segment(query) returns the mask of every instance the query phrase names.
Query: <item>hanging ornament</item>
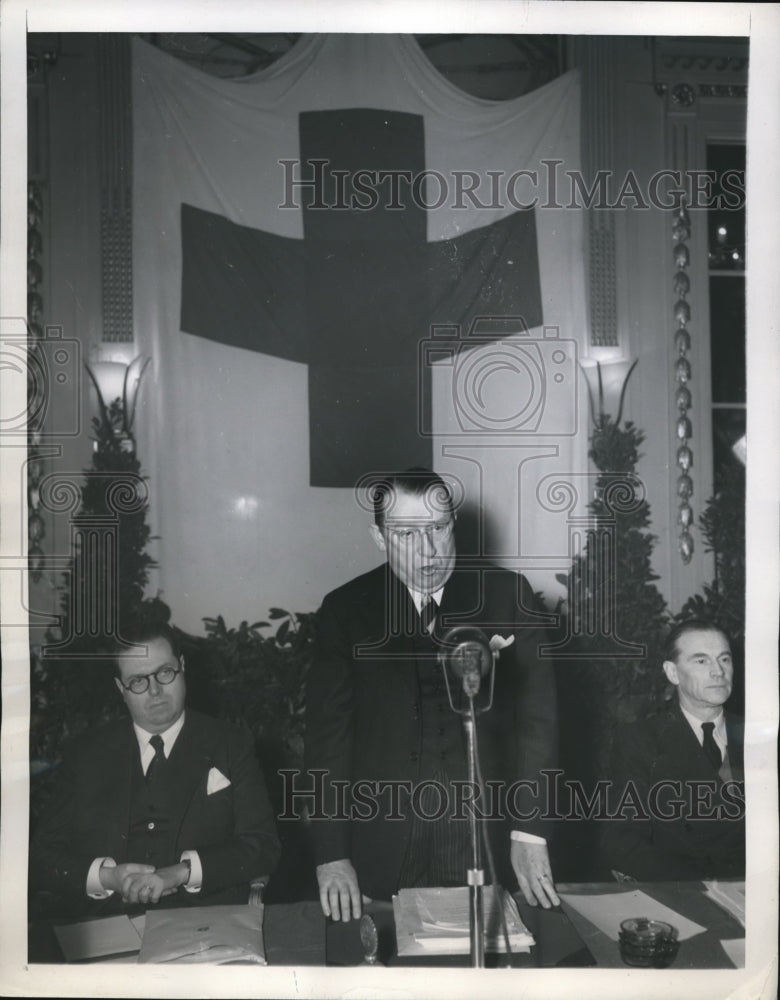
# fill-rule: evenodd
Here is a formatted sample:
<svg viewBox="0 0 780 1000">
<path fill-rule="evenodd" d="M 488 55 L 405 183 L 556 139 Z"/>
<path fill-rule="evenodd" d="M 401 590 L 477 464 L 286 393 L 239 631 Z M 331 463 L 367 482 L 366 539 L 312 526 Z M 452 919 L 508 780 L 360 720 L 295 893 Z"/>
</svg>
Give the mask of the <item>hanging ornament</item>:
<svg viewBox="0 0 780 1000">
<path fill-rule="evenodd" d="M 673 224 L 672 231 L 673 240 L 677 243 L 683 243 L 690 239 L 691 232 L 690 225 L 679 219 Z"/>
<path fill-rule="evenodd" d="M 692 428 L 690 420 L 685 416 L 680 416 L 677 421 L 676 426 L 676 432 L 678 439 L 685 441 L 692 437 Z"/>
<path fill-rule="evenodd" d="M 684 530 L 679 537 L 678 542 L 678 549 L 684 564 L 688 565 L 691 561 L 694 549 L 694 545 L 693 538 L 687 530 Z"/>
<path fill-rule="evenodd" d="M 687 385 L 683 384 L 678 387 L 675 399 L 678 410 L 685 411 L 691 407 L 692 401 L 691 393 Z"/>
<path fill-rule="evenodd" d="M 27 471 L 28 511 L 28 537 L 31 544 L 28 550 L 28 564 L 32 582 L 37 583 L 42 575 L 45 557 L 40 544 L 46 533 L 46 525 L 40 511 L 40 484 L 44 471 L 44 464 L 39 452 L 43 436 L 43 424 L 45 409 L 41 404 L 41 373 L 48 370 L 41 344 L 44 338 L 43 321 L 43 299 L 40 293 L 44 275 L 41 259 L 43 255 L 43 241 L 41 229 L 43 210 L 42 186 L 36 182 L 28 182 L 27 281 L 28 378 Z"/>
<path fill-rule="evenodd" d="M 45 525 L 43 520 L 36 511 L 28 519 L 28 535 L 30 540 L 37 543 L 42 539 L 45 533 Z"/>
<path fill-rule="evenodd" d="M 33 582 L 38 584 L 42 575 L 44 564 L 44 554 L 39 545 L 35 542 L 28 550 L 28 562 L 30 570 L 30 575 Z"/>
<path fill-rule="evenodd" d="M 685 243 L 678 243 L 674 249 L 674 263 L 677 268 L 684 268 L 688 267 L 690 258 L 688 248 Z"/>
<path fill-rule="evenodd" d="M 684 327 L 682 327 L 676 331 L 674 337 L 674 343 L 676 351 L 681 355 L 685 355 L 691 348 L 691 338 L 688 330 Z"/>
<path fill-rule="evenodd" d="M 691 315 L 689 305 L 684 299 L 680 299 L 675 303 L 674 310 L 674 316 L 680 326 L 687 324 L 690 320 Z"/>
<path fill-rule="evenodd" d="M 687 503 L 683 502 L 680 506 L 678 512 L 678 524 L 687 529 L 691 525 L 693 518 L 693 512 L 691 507 Z"/>
<path fill-rule="evenodd" d="M 684 444 L 677 450 L 677 464 L 684 472 L 688 472 L 692 465 L 693 461 L 693 456 L 690 448 Z"/>
<path fill-rule="evenodd" d="M 691 478 L 686 474 L 679 476 L 677 483 L 677 491 L 679 497 L 686 501 L 693 495 L 693 483 Z"/>
<path fill-rule="evenodd" d="M 691 369 L 690 364 L 686 357 L 681 357 L 676 361 L 675 368 L 675 376 L 677 380 L 682 383 L 686 383 L 690 380 L 691 374 Z"/>
</svg>

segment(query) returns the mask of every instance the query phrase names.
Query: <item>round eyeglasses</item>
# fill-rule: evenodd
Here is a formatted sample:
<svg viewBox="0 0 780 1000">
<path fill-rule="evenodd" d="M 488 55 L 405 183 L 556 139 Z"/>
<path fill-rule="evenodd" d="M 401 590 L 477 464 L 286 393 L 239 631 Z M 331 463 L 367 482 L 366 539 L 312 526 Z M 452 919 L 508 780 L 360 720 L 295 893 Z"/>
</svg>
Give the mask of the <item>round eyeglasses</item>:
<svg viewBox="0 0 780 1000">
<path fill-rule="evenodd" d="M 446 521 L 417 525 L 402 525 L 396 526 L 386 523 L 385 527 L 392 538 L 399 543 L 408 544 L 414 541 L 421 541 L 424 537 L 433 542 L 440 542 L 448 539 L 452 533 L 454 525 L 454 519 L 450 518 Z"/>
<path fill-rule="evenodd" d="M 149 689 L 150 677 L 154 677 L 157 683 L 161 685 L 168 685 L 173 682 L 177 674 L 181 673 L 183 668 L 169 665 L 165 665 L 150 673 L 142 675 L 136 675 L 130 678 L 129 682 L 126 685 L 119 677 L 119 683 L 127 690 L 134 694 L 143 694 Z"/>
</svg>

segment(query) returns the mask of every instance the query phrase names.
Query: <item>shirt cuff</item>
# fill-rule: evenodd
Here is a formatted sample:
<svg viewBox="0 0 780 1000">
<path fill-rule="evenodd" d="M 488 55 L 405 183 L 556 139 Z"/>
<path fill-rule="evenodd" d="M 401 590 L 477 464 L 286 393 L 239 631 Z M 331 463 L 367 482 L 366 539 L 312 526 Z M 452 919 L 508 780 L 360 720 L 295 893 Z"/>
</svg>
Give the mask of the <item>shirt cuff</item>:
<svg viewBox="0 0 780 1000">
<path fill-rule="evenodd" d="M 181 853 L 180 861 L 190 860 L 190 874 L 188 882 L 184 886 L 185 891 L 192 893 L 198 893 L 201 889 L 203 877 L 202 867 L 198 852 L 194 850 L 186 850 Z"/>
<path fill-rule="evenodd" d="M 516 830 L 512 830 L 510 833 L 510 838 L 516 841 L 528 843 L 543 844 L 547 843 L 546 838 Z"/>
<path fill-rule="evenodd" d="M 101 883 L 99 873 L 102 866 L 104 865 L 111 868 L 116 867 L 116 863 L 114 859 L 109 857 L 98 857 L 92 863 L 88 871 L 86 882 L 86 893 L 90 898 L 99 899 L 110 897 L 113 893 L 113 890 L 109 890 L 104 888 Z"/>
</svg>

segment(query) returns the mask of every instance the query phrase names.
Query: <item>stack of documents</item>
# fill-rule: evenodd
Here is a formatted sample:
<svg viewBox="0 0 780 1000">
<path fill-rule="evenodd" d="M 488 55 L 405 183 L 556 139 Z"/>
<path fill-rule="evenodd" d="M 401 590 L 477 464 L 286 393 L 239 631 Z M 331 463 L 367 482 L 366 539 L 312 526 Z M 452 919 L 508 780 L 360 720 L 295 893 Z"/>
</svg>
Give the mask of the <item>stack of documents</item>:
<svg viewBox="0 0 780 1000">
<path fill-rule="evenodd" d="M 263 907 L 244 905 L 195 906 L 151 911 L 147 911 L 143 938 L 138 963 L 161 963 L 266 964 L 262 933 Z"/>
<path fill-rule="evenodd" d="M 136 961 L 141 945 L 144 928 L 144 916 L 131 918 L 126 915 L 119 915 L 53 927 L 54 931 L 66 961 L 75 962 L 114 959 L 121 955 L 131 955 L 130 961 Z"/>
<path fill-rule="evenodd" d="M 470 950 L 469 907 L 469 887 L 449 888 L 418 888 L 402 889 L 393 899 L 398 952 L 399 956 L 442 954 L 468 954 Z M 506 952 L 499 906 L 504 908 L 512 952 L 528 952 L 535 941 L 523 923 L 511 895 L 502 888 L 488 886 L 483 889 L 485 938 L 485 951 L 490 952 Z"/>
<path fill-rule="evenodd" d="M 704 882 L 706 889 L 705 894 L 734 917 L 744 929 L 745 926 L 745 882 L 721 882 L 713 880 Z"/>
</svg>

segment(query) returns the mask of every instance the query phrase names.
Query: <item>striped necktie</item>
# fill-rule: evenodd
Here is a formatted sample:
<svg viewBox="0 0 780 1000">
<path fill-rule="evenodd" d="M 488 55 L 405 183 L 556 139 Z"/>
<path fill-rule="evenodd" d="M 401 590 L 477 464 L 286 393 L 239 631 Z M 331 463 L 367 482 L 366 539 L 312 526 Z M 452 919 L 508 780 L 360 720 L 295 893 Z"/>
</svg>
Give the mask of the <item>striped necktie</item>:
<svg viewBox="0 0 780 1000">
<path fill-rule="evenodd" d="M 423 604 L 420 614 L 422 625 L 424 631 L 430 633 L 438 612 L 438 606 L 433 598 L 429 597 Z"/>
</svg>

